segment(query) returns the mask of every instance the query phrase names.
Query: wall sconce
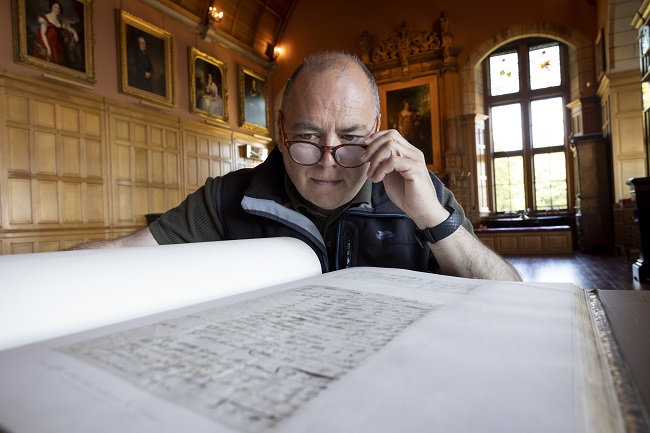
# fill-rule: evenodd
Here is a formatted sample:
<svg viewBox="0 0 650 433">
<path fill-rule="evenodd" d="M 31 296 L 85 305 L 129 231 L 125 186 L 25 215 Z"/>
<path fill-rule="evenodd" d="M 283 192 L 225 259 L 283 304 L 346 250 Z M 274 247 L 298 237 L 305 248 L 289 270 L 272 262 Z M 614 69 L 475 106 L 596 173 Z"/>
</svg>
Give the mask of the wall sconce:
<svg viewBox="0 0 650 433">
<path fill-rule="evenodd" d="M 222 19 L 224 14 L 223 11 L 219 12 L 218 12 L 216 7 L 212 6 L 210 6 L 208 11 L 208 15 L 209 25 L 212 26 L 216 23 L 220 23 Z"/>
<path fill-rule="evenodd" d="M 281 47 L 276 46 L 270 42 L 267 42 L 265 53 L 265 54 L 271 61 L 275 62 L 278 58 L 278 57 L 282 55 L 284 51 L 285 50 Z"/>
<path fill-rule="evenodd" d="M 209 6 L 208 12 L 207 23 L 202 27 L 200 31 L 201 36 L 205 41 L 207 34 L 208 30 L 216 24 L 221 22 L 222 19 L 225 12 L 221 11 L 219 12 L 215 6 Z"/>
</svg>

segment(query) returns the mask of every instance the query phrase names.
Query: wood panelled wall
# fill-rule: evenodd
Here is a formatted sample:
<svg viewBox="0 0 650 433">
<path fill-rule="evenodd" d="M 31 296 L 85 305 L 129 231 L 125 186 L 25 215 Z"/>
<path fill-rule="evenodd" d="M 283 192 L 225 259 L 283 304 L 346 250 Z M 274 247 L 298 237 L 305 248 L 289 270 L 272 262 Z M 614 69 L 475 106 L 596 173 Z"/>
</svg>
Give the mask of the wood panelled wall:
<svg viewBox="0 0 650 433">
<path fill-rule="evenodd" d="M 164 112 L 133 104 L 116 103 L 73 88 L 64 87 L 42 80 L 20 77 L 0 72 L 0 254 L 58 251 L 87 240 L 109 238 L 122 235 L 146 225 L 146 214 L 163 212 L 181 202 L 185 196 L 200 187 L 208 176 L 219 176 L 237 168 L 255 165 L 257 161 L 244 159 L 237 149 L 244 145 L 269 146 L 266 142 L 247 135 L 204 123 L 181 119 Z"/>
</svg>

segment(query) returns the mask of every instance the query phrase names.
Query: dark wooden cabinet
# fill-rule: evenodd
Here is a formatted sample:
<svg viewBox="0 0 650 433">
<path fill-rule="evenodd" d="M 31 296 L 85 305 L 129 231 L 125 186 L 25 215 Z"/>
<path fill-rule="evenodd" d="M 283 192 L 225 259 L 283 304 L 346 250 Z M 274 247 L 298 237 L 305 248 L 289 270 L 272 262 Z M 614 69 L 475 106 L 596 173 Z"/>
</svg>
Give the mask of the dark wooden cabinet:
<svg viewBox="0 0 650 433">
<path fill-rule="evenodd" d="M 627 183 L 630 187 L 631 196 L 634 203 L 634 218 L 639 231 L 640 241 L 640 248 L 639 257 L 632 266 L 633 279 L 640 282 L 650 278 L 650 263 L 645 261 L 645 257 L 650 253 L 650 177 L 632 178 Z"/>
<path fill-rule="evenodd" d="M 576 204 L 576 232 L 578 248 L 581 252 L 591 253 L 606 252 L 613 252 L 614 248 L 612 217 L 612 191 L 611 154 L 608 141 L 600 134 L 572 135 L 571 142 L 575 164 Z"/>
<path fill-rule="evenodd" d="M 638 30 L 638 36 L 640 64 L 642 91 L 644 144 L 646 155 L 646 174 L 650 172 L 650 1 L 644 0 L 632 21 L 632 26 Z"/>
<path fill-rule="evenodd" d="M 630 256 L 631 252 L 638 252 L 640 246 L 639 233 L 638 227 L 635 222 L 634 213 L 634 205 L 633 201 L 629 199 L 625 199 L 616 204 L 613 209 L 613 221 L 615 245 L 617 254 L 624 253 L 626 261 L 630 260 Z"/>
</svg>

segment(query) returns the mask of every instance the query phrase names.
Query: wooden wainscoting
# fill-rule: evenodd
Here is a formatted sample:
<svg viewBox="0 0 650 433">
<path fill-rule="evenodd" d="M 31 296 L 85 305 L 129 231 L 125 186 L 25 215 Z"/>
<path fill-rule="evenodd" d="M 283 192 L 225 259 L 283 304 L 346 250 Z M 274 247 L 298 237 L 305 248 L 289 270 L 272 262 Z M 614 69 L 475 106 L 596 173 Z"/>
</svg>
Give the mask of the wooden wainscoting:
<svg viewBox="0 0 650 433">
<path fill-rule="evenodd" d="M 567 225 L 563 226 L 535 227 L 513 228 L 497 228 L 475 229 L 476 235 L 489 247 L 498 253 L 504 255 L 542 255 L 546 254 L 553 255 L 572 254 L 573 250 L 572 234 L 570 226 Z"/>
<path fill-rule="evenodd" d="M 107 109 L 110 140 L 112 185 L 112 221 L 114 225 L 123 226 L 146 225 L 145 215 L 149 213 L 161 213 L 170 208 L 176 206 L 184 195 L 181 189 L 181 133 L 178 119 L 174 120 L 168 116 L 155 113 L 133 111 L 130 107 L 111 106 Z"/>
<path fill-rule="evenodd" d="M 1 77 L 0 82 L 0 98 L 2 102 L 0 134 L 0 192 L 2 208 L 1 229 L 6 233 L 33 232 L 40 229 L 46 231 L 71 227 L 82 229 L 106 227 L 108 218 L 106 147 L 103 105 L 100 99 L 67 93 L 59 89 L 43 88 L 32 83 Z"/>
<path fill-rule="evenodd" d="M 225 175 L 234 169 L 234 145 L 231 131 L 225 130 L 208 125 L 188 124 L 184 130 L 185 158 L 186 162 L 185 169 L 186 188 L 184 196 L 193 192 L 205 183 L 206 178 Z"/>
<path fill-rule="evenodd" d="M 146 225 L 146 214 L 161 213 L 179 204 L 185 196 L 200 187 L 208 176 L 218 176 L 243 166 L 253 166 L 260 162 L 241 158 L 235 148 L 244 145 L 270 147 L 270 141 L 197 121 L 192 121 L 134 103 L 120 103 L 95 96 L 83 90 L 0 71 L 0 254 L 57 251 L 90 239 L 104 239 L 122 235 Z"/>
</svg>

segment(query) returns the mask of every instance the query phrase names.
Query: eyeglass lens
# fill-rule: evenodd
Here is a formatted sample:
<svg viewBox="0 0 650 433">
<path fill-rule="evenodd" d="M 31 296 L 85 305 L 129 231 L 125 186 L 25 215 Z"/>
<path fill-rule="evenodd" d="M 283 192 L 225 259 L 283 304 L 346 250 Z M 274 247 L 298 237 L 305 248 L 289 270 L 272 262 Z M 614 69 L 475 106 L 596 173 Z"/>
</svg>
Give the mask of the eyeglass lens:
<svg viewBox="0 0 650 433">
<path fill-rule="evenodd" d="M 302 142 L 297 142 L 292 144 L 289 148 L 290 155 L 297 163 L 305 165 L 313 165 L 319 162 L 326 150 L 321 147 L 312 143 Z M 361 158 L 365 151 L 365 147 L 358 145 L 340 145 L 331 150 L 334 158 L 337 163 L 344 167 L 353 168 L 362 165 Z"/>
</svg>

